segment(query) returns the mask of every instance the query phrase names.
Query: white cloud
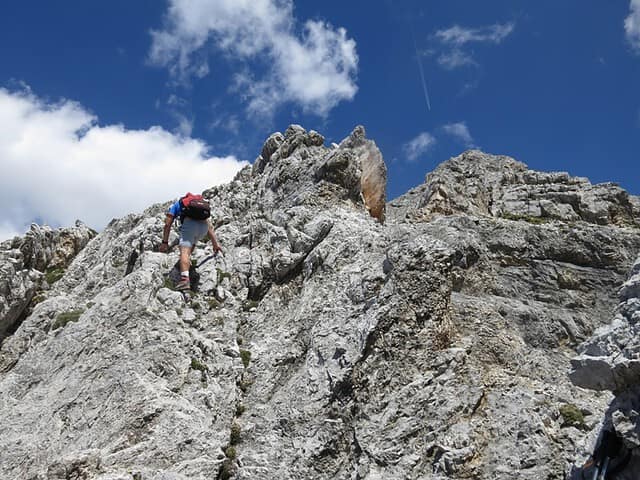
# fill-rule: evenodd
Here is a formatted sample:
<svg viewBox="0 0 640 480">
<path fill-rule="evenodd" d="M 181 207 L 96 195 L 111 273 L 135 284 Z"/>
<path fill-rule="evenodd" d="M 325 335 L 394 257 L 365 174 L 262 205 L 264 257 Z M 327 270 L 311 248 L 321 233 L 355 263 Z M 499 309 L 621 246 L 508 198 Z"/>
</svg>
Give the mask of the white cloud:
<svg viewBox="0 0 640 480">
<path fill-rule="evenodd" d="M 171 0 L 163 30 L 151 31 L 152 43 L 149 58 L 152 63 L 168 68 L 173 77 L 184 81 L 192 76 L 203 77 L 209 73 L 207 50 L 212 44 L 232 61 L 259 62 L 260 66 L 256 71 L 267 71 L 256 78 L 252 75 L 242 74 L 236 78 L 235 85 L 241 95 L 246 96 L 248 111 L 254 114 L 269 115 L 279 106 L 288 101 L 298 103 L 305 111 L 324 116 L 341 101 L 353 99 L 357 91 L 356 79 L 358 60 L 355 41 L 347 37 L 346 30 L 321 21 L 307 20 L 301 29 L 296 26 L 292 0 Z"/>
<path fill-rule="evenodd" d="M 512 21 L 504 24 L 497 24 L 473 28 L 468 28 L 457 25 L 441 30 L 436 31 L 433 37 L 440 45 L 441 52 L 438 56 L 437 60 L 439 65 L 448 70 L 452 70 L 458 68 L 466 66 L 477 66 L 478 64 L 470 53 L 464 49 L 471 43 L 499 44 L 514 31 L 515 25 Z"/>
<path fill-rule="evenodd" d="M 180 113 L 174 112 L 174 116 L 175 116 L 178 122 L 178 126 L 176 128 L 176 132 L 185 137 L 190 137 L 192 133 L 193 129 L 193 119 L 189 118 L 185 115 Z"/>
<path fill-rule="evenodd" d="M 15 93 L 0 88 L 0 161 L 3 165 L 0 180 L 0 202 L 3 206 L 3 224 L 0 229 L 1 238 L 24 230 L 32 220 L 38 218 L 53 226 L 69 226 L 78 218 L 97 229 L 102 228 L 111 218 L 142 210 L 153 203 L 169 200 L 187 191 L 198 191 L 231 179 L 245 163 L 231 156 L 220 158 L 209 155 L 207 144 L 199 140 L 173 134 L 159 127 L 152 127 L 146 130 L 128 130 L 122 125 L 100 126 L 95 117 L 79 104 L 68 100 L 50 104 L 27 90 Z"/>
<path fill-rule="evenodd" d="M 444 125 L 442 129 L 445 133 L 454 137 L 462 142 L 466 147 L 470 148 L 474 147 L 474 142 L 469 130 L 465 122 L 458 122 Z"/>
<path fill-rule="evenodd" d="M 436 138 L 428 132 L 422 132 L 413 139 L 404 145 L 403 149 L 409 161 L 414 161 L 434 147 L 436 143 Z"/>
<path fill-rule="evenodd" d="M 445 44 L 461 47 L 468 43 L 489 43 L 500 44 L 508 35 L 512 33 L 515 27 L 514 23 L 510 22 L 505 24 L 497 24 L 475 28 L 467 28 L 455 25 L 447 29 L 437 31 L 434 36 Z"/>
<path fill-rule="evenodd" d="M 190 137 L 192 134 L 194 123 L 192 114 L 185 113 L 185 111 L 190 111 L 190 109 L 188 101 L 172 93 L 168 98 L 166 103 L 168 112 L 174 119 L 177 123 L 177 125 L 173 131 L 185 137 Z M 157 109 L 160 107 L 160 102 L 156 102 Z"/>
<path fill-rule="evenodd" d="M 227 114 L 223 113 L 217 114 L 216 112 L 214 121 L 209 123 L 209 130 L 222 130 L 230 133 L 234 135 L 238 135 L 240 131 L 241 123 L 237 116 L 233 114 Z"/>
<path fill-rule="evenodd" d="M 630 0 L 630 12 L 625 20 L 624 25 L 626 36 L 632 47 L 640 54 L 640 0 Z"/>
<path fill-rule="evenodd" d="M 453 49 L 453 50 L 445 52 L 439 55 L 437 60 L 439 65 L 447 70 L 451 70 L 465 66 L 476 66 L 477 62 L 473 59 L 471 55 L 458 49 Z"/>
</svg>

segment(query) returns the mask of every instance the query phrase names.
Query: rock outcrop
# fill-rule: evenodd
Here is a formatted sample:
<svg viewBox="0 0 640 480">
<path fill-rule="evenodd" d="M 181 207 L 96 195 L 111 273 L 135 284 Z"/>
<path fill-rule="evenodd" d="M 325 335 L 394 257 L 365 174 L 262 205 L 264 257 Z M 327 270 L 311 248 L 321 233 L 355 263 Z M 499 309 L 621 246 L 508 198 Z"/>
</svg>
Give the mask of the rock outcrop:
<svg viewBox="0 0 640 480">
<path fill-rule="evenodd" d="M 451 215 L 457 212 L 475 216 L 488 216 L 532 221 L 559 220 L 566 222 L 582 221 L 602 225 L 613 225 L 639 228 L 640 202 L 617 185 L 611 183 L 593 185 L 584 177 L 572 177 L 565 172 L 546 173 L 529 170 L 524 164 L 504 156 L 491 156 L 479 151 L 471 150 L 443 164 L 427 176 L 425 184 L 412 191 L 409 197 L 412 206 L 411 213 L 414 218 L 423 217 L 428 219 L 437 214 Z M 396 201 L 392 203 L 398 205 L 400 215 L 406 214 L 406 201 Z"/>
<path fill-rule="evenodd" d="M 538 173 L 511 159 L 471 151 L 446 162 L 428 176 L 426 183 L 384 206 L 386 170 L 380 153 L 361 128 L 330 149 L 318 133 L 293 126 L 268 138 L 255 164 L 242 170 L 231 183 L 205 191 L 226 256 L 202 264 L 200 290 L 188 304 L 163 281 L 178 257 L 152 251 L 162 231 L 165 203 L 114 221 L 82 250 L 0 350 L 0 478 L 129 480 L 192 479 L 464 479 L 563 479 L 591 448 L 612 395 L 576 387 L 566 375 L 578 346 L 608 324 L 618 291 L 640 249 L 638 200 L 612 184 L 598 185 L 560 173 Z M 144 245 L 131 273 L 125 276 L 128 253 Z M 211 247 L 201 243 L 194 254 L 196 263 L 207 258 Z"/>
<path fill-rule="evenodd" d="M 33 224 L 24 237 L 16 237 L 0 244 L 0 344 L 8 331 L 15 330 L 26 313 L 36 294 L 56 281 L 74 257 L 96 233 L 79 221 L 74 228 L 52 229 L 46 226 L 40 226 Z"/>
<path fill-rule="evenodd" d="M 254 175 L 263 173 L 268 165 L 268 178 L 264 185 L 267 189 L 263 207 L 274 208 L 274 205 L 323 204 L 329 206 L 339 200 L 351 200 L 357 204 L 362 202 L 372 216 L 384 222 L 386 195 L 386 168 L 380 152 L 373 141 L 365 138 L 364 128 L 359 126 L 335 148 L 328 150 L 323 147 L 324 137 L 312 130 L 308 132 L 298 125 L 291 125 L 283 135 L 279 132 L 274 133 L 266 140 L 261 154 L 254 163 L 252 171 Z M 296 175 L 294 182 L 288 181 L 290 175 Z"/>
<path fill-rule="evenodd" d="M 621 475 L 615 478 L 624 478 L 635 479 L 640 469 L 640 420 L 637 413 L 640 409 L 640 339 L 639 335 L 640 307 L 640 257 L 638 257 L 631 269 L 629 278 L 621 287 L 618 292 L 619 303 L 611 323 L 599 328 L 590 339 L 579 346 L 579 355 L 572 359 L 571 380 L 580 387 L 598 391 L 611 391 L 615 396 L 603 418 L 600 436 L 593 442 L 595 447 L 601 440 L 603 432 L 612 432 L 623 441 L 625 449 L 631 453 L 631 459 L 625 470 L 626 476 Z"/>
</svg>

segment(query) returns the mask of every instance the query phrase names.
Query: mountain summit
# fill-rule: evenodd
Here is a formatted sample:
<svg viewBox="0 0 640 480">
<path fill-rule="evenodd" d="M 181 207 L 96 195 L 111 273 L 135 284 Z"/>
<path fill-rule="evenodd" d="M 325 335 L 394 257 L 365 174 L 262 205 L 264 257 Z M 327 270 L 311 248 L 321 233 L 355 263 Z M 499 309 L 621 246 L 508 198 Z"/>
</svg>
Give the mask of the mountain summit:
<svg viewBox="0 0 640 480">
<path fill-rule="evenodd" d="M 0 244 L 0 478 L 134 480 L 259 479 L 580 479 L 581 467 L 608 430 L 613 432 L 629 454 L 620 470 L 630 476 L 638 469 L 637 366 L 636 324 L 640 311 L 640 200 L 613 184 L 593 185 L 583 177 L 533 171 L 513 159 L 472 150 L 447 161 L 426 176 L 425 183 L 386 204 L 386 168 L 380 151 L 359 126 L 342 142 L 326 148 L 321 134 L 295 125 L 269 136 L 254 164 L 240 171 L 231 183 L 204 191 L 225 254 L 201 265 L 198 290 L 188 302 L 165 282 L 178 254 L 157 253 L 168 202 L 111 222 L 99 235 L 82 225 L 60 231 L 36 226 L 26 235 Z M 196 264 L 208 258 L 212 246 L 200 243 L 193 256 Z"/>
</svg>

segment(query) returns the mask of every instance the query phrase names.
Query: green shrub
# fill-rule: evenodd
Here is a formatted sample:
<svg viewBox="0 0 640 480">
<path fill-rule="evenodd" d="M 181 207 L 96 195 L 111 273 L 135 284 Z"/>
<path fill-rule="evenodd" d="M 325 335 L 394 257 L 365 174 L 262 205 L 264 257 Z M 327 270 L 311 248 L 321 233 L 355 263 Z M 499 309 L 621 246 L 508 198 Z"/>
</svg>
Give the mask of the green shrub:
<svg viewBox="0 0 640 480">
<path fill-rule="evenodd" d="M 31 301 L 31 306 L 33 307 L 40 303 L 46 299 L 46 296 L 42 294 L 38 294 L 33 297 Z"/>
<path fill-rule="evenodd" d="M 222 283 L 222 281 L 226 278 L 230 279 L 231 278 L 231 274 L 220 269 L 221 268 L 216 268 L 217 276 L 217 281 L 218 285 Z"/>
<path fill-rule="evenodd" d="M 235 414 L 237 418 L 238 417 L 242 415 L 245 412 L 246 408 L 243 404 L 239 404 L 236 406 L 236 410 Z"/>
<path fill-rule="evenodd" d="M 235 422 L 231 425 L 229 442 L 231 446 L 239 443 L 241 438 L 241 428 L 239 424 Z"/>
<path fill-rule="evenodd" d="M 49 285 L 51 285 L 59 280 L 64 274 L 64 269 L 60 268 L 50 268 L 45 271 L 45 279 Z"/>
<path fill-rule="evenodd" d="M 241 349 L 240 350 L 240 356 L 243 364 L 245 368 L 248 368 L 251 358 L 251 352 L 247 350 Z"/>
<path fill-rule="evenodd" d="M 55 330 L 63 327 L 70 322 L 75 322 L 79 319 L 83 312 L 83 310 L 75 310 L 58 314 L 52 326 L 52 329 Z"/>
<path fill-rule="evenodd" d="M 559 409 L 560 414 L 562 417 L 563 421 L 561 426 L 571 426 L 575 427 L 579 429 L 586 429 L 587 427 L 584 420 L 584 414 L 576 405 L 572 404 L 563 404 Z"/>
<path fill-rule="evenodd" d="M 192 358 L 191 361 L 190 368 L 196 370 L 202 371 L 203 372 L 208 371 L 208 369 L 207 365 L 195 358 Z"/>
<path fill-rule="evenodd" d="M 228 480 L 232 478 L 235 474 L 235 467 L 233 461 L 227 458 L 222 464 L 218 477 L 221 480 Z"/>
<path fill-rule="evenodd" d="M 235 448 L 236 447 L 230 446 L 226 448 L 224 452 L 226 457 L 231 460 L 232 460 L 236 459 L 237 455 L 237 453 Z"/>
</svg>

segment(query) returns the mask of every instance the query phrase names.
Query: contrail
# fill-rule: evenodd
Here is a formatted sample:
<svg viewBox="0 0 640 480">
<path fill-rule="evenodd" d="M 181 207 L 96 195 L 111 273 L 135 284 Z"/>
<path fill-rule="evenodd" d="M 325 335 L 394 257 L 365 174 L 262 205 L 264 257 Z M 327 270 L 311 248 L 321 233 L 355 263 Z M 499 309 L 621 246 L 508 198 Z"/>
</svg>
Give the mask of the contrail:
<svg viewBox="0 0 640 480">
<path fill-rule="evenodd" d="M 411 22 L 409 22 L 410 30 L 413 42 L 417 60 L 424 93 L 427 106 L 429 111 L 431 111 L 431 107 L 429 95 L 425 78 L 422 64 L 420 56 L 417 48 L 417 44 L 415 36 Z"/>
</svg>

